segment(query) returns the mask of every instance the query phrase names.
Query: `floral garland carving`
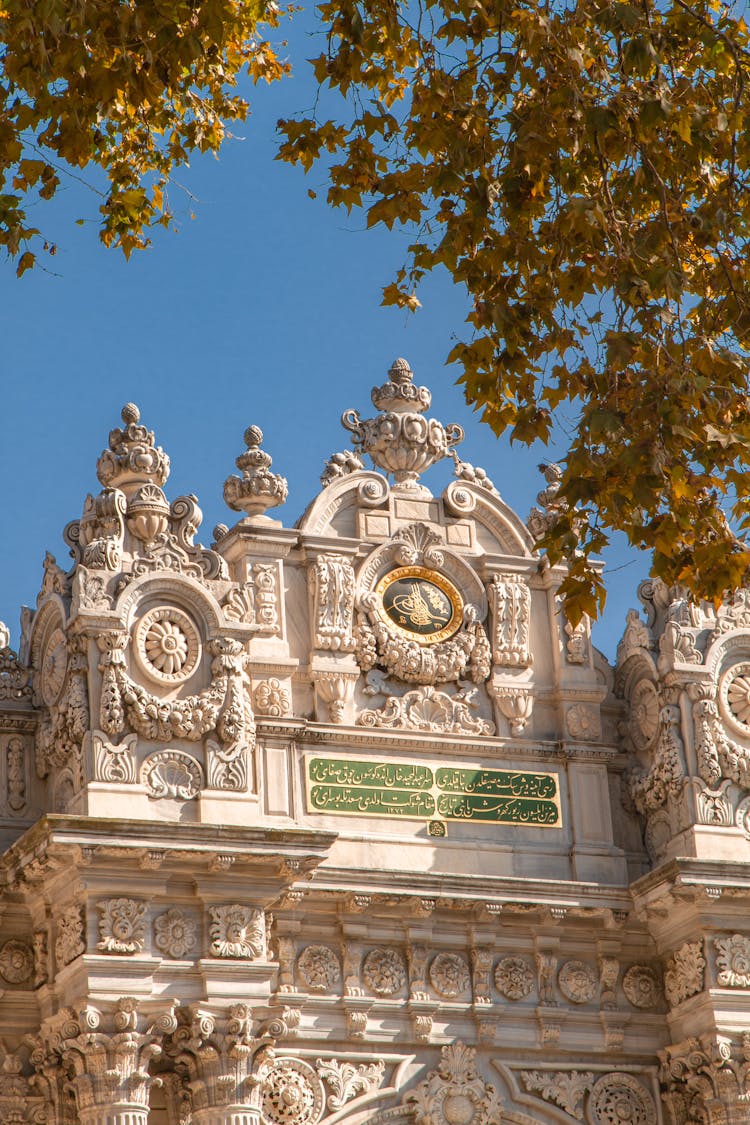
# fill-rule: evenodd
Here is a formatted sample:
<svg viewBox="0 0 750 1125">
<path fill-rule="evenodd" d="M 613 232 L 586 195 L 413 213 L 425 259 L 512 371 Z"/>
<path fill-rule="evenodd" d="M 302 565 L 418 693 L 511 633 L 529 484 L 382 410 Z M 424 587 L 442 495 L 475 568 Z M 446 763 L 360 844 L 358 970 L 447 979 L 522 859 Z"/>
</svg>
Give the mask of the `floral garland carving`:
<svg viewBox="0 0 750 1125">
<path fill-rule="evenodd" d="M 151 741 L 169 741 L 177 737 L 196 742 L 214 730 L 224 744 L 222 759 L 229 753 L 238 753 L 246 745 L 254 743 L 255 730 L 251 708 L 244 684 L 244 662 L 242 645 L 234 640 L 223 638 L 212 640 L 208 646 L 214 658 L 211 667 L 212 682 L 208 688 L 198 694 L 175 700 L 165 700 L 151 693 L 131 679 L 125 668 L 123 650 L 128 639 L 120 635 L 100 637 L 99 646 L 104 656 L 99 666 L 103 676 L 100 715 L 101 728 L 111 736 L 117 736 L 127 725 L 142 737 Z"/>
</svg>

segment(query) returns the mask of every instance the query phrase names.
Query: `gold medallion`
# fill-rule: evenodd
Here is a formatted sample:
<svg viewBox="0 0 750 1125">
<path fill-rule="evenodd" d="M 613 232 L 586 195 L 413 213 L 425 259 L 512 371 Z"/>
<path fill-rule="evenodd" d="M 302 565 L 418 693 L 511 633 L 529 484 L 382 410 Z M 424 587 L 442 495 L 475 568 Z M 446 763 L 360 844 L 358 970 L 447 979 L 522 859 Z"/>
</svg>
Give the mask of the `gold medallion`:
<svg viewBox="0 0 750 1125">
<path fill-rule="evenodd" d="M 390 628 L 401 635 L 420 644 L 426 645 L 438 643 L 451 637 L 460 627 L 463 613 L 463 605 L 459 592 L 447 578 L 438 573 L 419 566 L 408 566 L 392 570 L 381 579 L 376 588 L 378 612 Z"/>
</svg>

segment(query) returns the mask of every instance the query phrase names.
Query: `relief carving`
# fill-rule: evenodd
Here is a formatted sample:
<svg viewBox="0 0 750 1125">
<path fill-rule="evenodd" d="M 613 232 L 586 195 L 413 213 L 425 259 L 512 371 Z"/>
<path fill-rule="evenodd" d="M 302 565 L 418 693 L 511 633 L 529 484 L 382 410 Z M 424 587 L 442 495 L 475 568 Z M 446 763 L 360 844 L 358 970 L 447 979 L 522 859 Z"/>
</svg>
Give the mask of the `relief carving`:
<svg viewBox="0 0 750 1125">
<path fill-rule="evenodd" d="M 155 917 L 154 921 L 155 939 L 156 948 L 165 955 L 175 959 L 181 959 L 195 948 L 197 941 L 197 924 L 181 910 L 173 908 Z"/>
<path fill-rule="evenodd" d="M 714 945 L 716 952 L 717 982 L 721 987 L 740 988 L 746 989 L 750 987 L 750 939 L 744 935 L 738 934 L 714 939 Z"/>
<path fill-rule="evenodd" d="M 103 674 L 100 716 L 101 728 L 110 736 L 119 734 L 126 725 L 147 740 L 165 742 L 180 738 L 196 742 L 215 731 L 221 742 L 210 741 L 206 744 L 208 784 L 211 788 L 241 790 L 248 788 L 246 750 L 254 744 L 255 728 L 245 679 L 243 646 L 238 642 L 225 637 L 213 640 L 207 645 L 213 657 L 211 668 L 212 684 L 199 694 L 180 699 L 166 700 L 149 692 L 130 678 L 125 669 L 123 650 L 127 640 L 121 635 L 111 634 L 98 638 L 102 659 L 99 667 Z"/>
<path fill-rule="evenodd" d="M 86 951 L 85 932 L 82 907 L 75 905 L 64 909 L 59 915 L 56 925 L 55 958 L 58 969 L 64 967 Z"/>
<path fill-rule="evenodd" d="M 668 959 L 664 979 L 664 989 L 670 1008 L 678 1005 L 691 996 L 701 992 L 704 987 L 704 977 L 706 962 L 702 948 L 702 942 L 686 942 Z"/>
<path fill-rule="evenodd" d="M 534 990 L 534 976 L 531 964 L 523 957 L 505 957 L 498 962 L 495 969 L 494 977 L 496 988 L 507 1000 L 516 1001 L 524 999 Z"/>
<path fill-rule="evenodd" d="M 99 923 L 100 939 L 96 948 L 106 953 L 131 954 L 143 951 L 145 942 L 145 921 L 146 905 L 142 902 L 122 897 L 100 901 L 96 904 L 101 916 Z"/>
<path fill-rule="evenodd" d="M 405 1103 L 413 1108 L 416 1125 L 478 1125 L 500 1125 L 502 1118 L 502 1108 L 496 1091 L 491 1085 L 483 1081 L 476 1068 L 476 1051 L 459 1041 L 442 1047 L 439 1067 L 430 1073 L 417 1087 L 406 1095 Z"/>
<path fill-rule="evenodd" d="M 637 1125 L 657 1125 L 657 1114 L 653 1099 L 645 1087 L 632 1076 L 619 1072 L 612 1072 L 603 1075 L 596 1081 L 591 1092 L 589 1104 L 589 1112 L 593 1125 L 619 1125 L 624 1121 Z"/>
<path fill-rule="evenodd" d="M 489 735 L 494 733 L 494 725 L 490 722 L 472 714 L 471 709 L 477 706 L 476 689 L 468 688 L 451 696 L 432 687 L 426 686 L 405 693 L 401 698 L 391 696 L 380 710 L 366 709 L 357 717 L 357 724 L 368 727 L 399 728 L 448 733 L 463 733 L 477 735 Z"/>
<path fill-rule="evenodd" d="M 593 966 L 585 961 L 572 960 L 565 963 L 561 968 L 558 974 L 558 985 L 563 996 L 571 1002 L 577 1004 L 589 1003 L 596 994 L 598 982 L 596 972 Z"/>
<path fill-rule="evenodd" d="M 6 794 L 7 806 L 12 814 L 19 814 L 26 808 L 26 778 L 24 745 L 22 739 L 18 737 L 10 737 L 6 749 Z"/>
<path fill-rule="evenodd" d="M 631 966 L 624 974 L 622 984 L 625 997 L 631 1005 L 639 1009 L 649 1010 L 655 1008 L 661 1003 L 663 995 L 659 973 L 650 966 L 636 964 Z"/>
<path fill-rule="evenodd" d="M 31 699 L 31 669 L 22 666 L 15 651 L 10 646 L 10 632 L 4 623 L 0 621 L 0 701 Z"/>
<path fill-rule="evenodd" d="M 531 591 L 523 578 L 510 575 L 494 575 L 489 589 L 492 609 L 493 631 L 492 655 L 495 665 L 515 667 L 527 667 L 533 662 L 529 646 L 531 605 Z"/>
<path fill-rule="evenodd" d="M 530 1092 L 539 1094 L 544 1100 L 552 1101 L 577 1120 L 583 1120 L 583 1107 L 584 1097 L 590 1088 L 594 1077 L 593 1072 L 565 1071 L 537 1071 L 522 1071 L 521 1076 L 525 1089 Z"/>
<path fill-rule="evenodd" d="M 191 800 L 196 798 L 204 787 L 203 774 L 200 764 L 189 754 L 179 750 L 170 749 L 154 753 L 145 759 L 141 767 L 141 780 L 148 790 L 149 796 L 155 799 L 168 798 L 180 800 Z"/>
<path fill-rule="evenodd" d="M 210 921 L 211 955 L 215 957 L 260 960 L 266 957 L 266 929 L 263 911 L 235 904 L 209 908 Z"/>
<path fill-rule="evenodd" d="M 16 985 L 25 983 L 31 979 L 34 973 L 34 955 L 31 948 L 24 942 L 12 939 L 5 942 L 0 949 L 0 975 L 7 983 Z"/>
<path fill-rule="evenodd" d="M 353 569 L 348 559 L 340 555 L 319 555 L 308 573 L 313 607 L 313 622 L 314 646 L 320 649 L 347 652 L 353 651 L 355 647 L 353 632 L 355 582 Z"/>
<path fill-rule="evenodd" d="M 281 1058 L 274 1061 L 262 1073 L 262 1099 L 261 1104 L 263 1117 L 269 1125 L 313 1125 L 321 1119 L 325 1104 L 325 1095 L 322 1082 L 311 1065 L 301 1059 Z"/>
<path fill-rule="evenodd" d="M 286 688 L 282 687 L 280 681 L 274 678 L 258 682 L 253 694 L 254 709 L 256 714 L 277 718 L 282 717 L 289 713 L 291 705 L 290 693 Z"/>
<path fill-rule="evenodd" d="M 454 953 L 444 952 L 436 955 L 431 962 L 429 972 L 430 983 L 437 994 L 447 999 L 454 999 L 466 992 L 469 988 L 470 982 L 469 967 L 465 957 Z"/>
<path fill-rule="evenodd" d="M 305 948 L 300 955 L 297 964 L 297 969 L 302 980 L 309 990 L 315 992 L 327 992 L 341 980 L 341 972 L 338 958 L 329 947 L 320 945 L 310 945 Z"/>
<path fill-rule="evenodd" d="M 331 1090 L 327 1100 L 328 1109 L 332 1111 L 338 1110 L 355 1097 L 377 1090 L 382 1084 L 386 1065 L 381 1059 L 373 1063 L 356 1065 L 349 1062 L 341 1062 L 335 1059 L 326 1060 L 317 1059 L 315 1065 L 319 1076 L 327 1083 Z"/>
<path fill-rule="evenodd" d="M 392 995 L 400 991 L 406 983 L 406 969 L 403 958 L 400 952 L 394 949 L 384 948 L 378 948 L 370 951 L 365 957 L 362 968 L 362 977 L 366 985 L 374 992 L 379 995 Z"/>
</svg>

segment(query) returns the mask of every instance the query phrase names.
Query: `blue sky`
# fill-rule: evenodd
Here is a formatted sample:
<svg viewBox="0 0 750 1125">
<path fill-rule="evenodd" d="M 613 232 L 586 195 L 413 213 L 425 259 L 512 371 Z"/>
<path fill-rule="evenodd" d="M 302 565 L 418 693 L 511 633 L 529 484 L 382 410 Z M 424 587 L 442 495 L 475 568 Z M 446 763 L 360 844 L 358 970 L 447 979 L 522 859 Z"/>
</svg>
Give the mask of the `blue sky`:
<svg viewBox="0 0 750 1125">
<path fill-rule="evenodd" d="M 311 105 L 315 90 L 305 60 L 321 49 L 309 36 L 309 17 L 301 15 L 286 28 L 295 77 L 273 87 L 249 91 L 253 114 L 219 156 L 199 159 L 178 177 L 196 199 L 173 190 L 169 199 L 181 220 L 179 233 L 157 232 L 153 248 L 125 262 L 119 252 L 101 248 L 96 235 L 97 198 L 75 181 L 66 184 L 53 205 L 42 204 L 33 218 L 58 249 L 49 273 L 33 270 L 17 281 L 9 263 L 0 264 L 4 312 L 2 351 L 4 405 L 0 438 L 0 614 L 17 642 L 20 605 L 35 603 L 46 549 L 68 564 L 61 528 L 80 515 L 86 492 L 97 490 L 95 463 L 124 402 L 134 400 L 173 462 L 167 496 L 196 493 L 205 516 L 197 538 L 209 543 L 214 523 L 234 521 L 222 498 L 222 484 L 243 447 L 242 433 L 251 422 L 261 426 L 276 469 L 289 479 L 289 500 L 276 514 L 291 526 L 315 492 L 324 459 L 350 442 L 338 419 L 348 406 L 369 415 L 371 386 L 382 381 L 393 358 L 402 354 L 433 393 L 432 414 L 444 422 L 459 421 L 467 432 L 460 456 L 486 469 L 507 502 L 525 518 L 543 482 L 535 466 L 543 456 L 553 460 L 556 450 L 527 449 L 496 438 L 466 406 L 455 380 L 459 372 L 443 363 L 455 337 L 463 332 L 465 298 L 445 275 L 432 278 L 419 291 L 423 306 L 415 316 L 380 307 L 380 292 L 403 260 L 407 235 L 364 229 L 363 217 L 327 209 L 323 171 L 304 174 L 276 160 L 275 120 Z M 611 660 L 637 585 L 647 572 L 647 559 L 619 547 L 611 552 L 608 605 L 594 638 Z M 434 469 L 425 482 L 436 492 L 450 476 L 446 466 Z"/>
</svg>

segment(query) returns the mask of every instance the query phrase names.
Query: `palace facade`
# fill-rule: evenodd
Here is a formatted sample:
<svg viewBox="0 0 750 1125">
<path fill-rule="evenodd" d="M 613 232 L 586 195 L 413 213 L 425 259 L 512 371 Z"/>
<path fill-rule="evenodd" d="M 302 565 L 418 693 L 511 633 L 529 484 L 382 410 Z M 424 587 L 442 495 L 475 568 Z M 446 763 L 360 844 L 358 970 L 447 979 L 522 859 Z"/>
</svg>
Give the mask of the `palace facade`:
<svg viewBox="0 0 750 1125">
<path fill-rule="evenodd" d="M 642 584 L 612 668 L 591 643 L 588 624 L 566 625 L 556 593 L 566 568 L 551 566 L 533 545 L 561 505 L 554 465 L 526 526 L 505 504 L 485 472 L 458 457 L 461 428 L 429 418 L 430 394 L 400 359 L 372 395 L 372 416 L 342 415 L 354 447 L 327 460 L 318 494 L 293 528 L 268 515 L 287 493 L 253 425 L 223 493 L 238 522 L 216 527 L 210 548 L 195 541 L 202 515 L 194 496 L 166 497 L 169 459 L 129 403 L 96 466 L 101 489 L 63 533 L 74 563 L 67 572 L 48 554 L 35 610 L 24 611 L 19 654 L 0 638 L 0 1122 L 9 1125 L 733 1125 L 750 1121 L 750 591 L 738 590 L 717 610 L 653 580 Z M 456 477 L 437 498 L 420 479 L 434 462 L 453 457 Z"/>
</svg>

